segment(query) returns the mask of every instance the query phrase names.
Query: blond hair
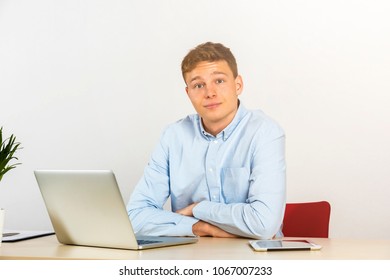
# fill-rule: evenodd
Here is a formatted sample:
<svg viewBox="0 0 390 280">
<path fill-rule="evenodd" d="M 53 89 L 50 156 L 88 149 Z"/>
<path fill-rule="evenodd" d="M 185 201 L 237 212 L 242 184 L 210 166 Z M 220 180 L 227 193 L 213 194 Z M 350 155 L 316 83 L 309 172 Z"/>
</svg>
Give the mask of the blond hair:
<svg viewBox="0 0 390 280">
<path fill-rule="evenodd" d="M 229 48 L 226 47 L 220 43 L 207 42 L 197 46 L 188 53 L 184 58 L 181 65 L 181 69 L 184 80 L 185 78 L 185 74 L 191 71 L 201 62 L 205 61 L 209 62 L 222 61 L 220 60 L 226 61 L 233 74 L 234 78 L 238 77 L 238 72 L 236 60 Z"/>
</svg>

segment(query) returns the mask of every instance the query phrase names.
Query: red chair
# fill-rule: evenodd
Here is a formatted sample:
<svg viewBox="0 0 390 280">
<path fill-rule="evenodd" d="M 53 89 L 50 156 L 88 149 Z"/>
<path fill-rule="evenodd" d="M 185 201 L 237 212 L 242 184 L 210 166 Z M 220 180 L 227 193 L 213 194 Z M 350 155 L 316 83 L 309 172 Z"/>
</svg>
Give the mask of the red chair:
<svg viewBox="0 0 390 280">
<path fill-rule="evenodd" d="M 284 217 L 282 231 L 285 237 L 315 237 L 328 238 L 329 230 L 329 226 L 331 206 L 327 201 L 321 201 L 317 202 L 293 203 L 287 203 Z"/>
</svg>

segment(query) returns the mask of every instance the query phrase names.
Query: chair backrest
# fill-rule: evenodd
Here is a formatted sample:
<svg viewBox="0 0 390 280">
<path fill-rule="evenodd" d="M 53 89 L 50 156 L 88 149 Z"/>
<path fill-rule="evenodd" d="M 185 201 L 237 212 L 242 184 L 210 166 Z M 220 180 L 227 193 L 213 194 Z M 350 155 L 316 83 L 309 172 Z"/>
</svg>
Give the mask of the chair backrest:
<svg viewBox="0 0 390 280">
<path fill-rule="evenodd" d="M 321 201 L 317 202 L 291 203 L 287 203 L 284 217 L 282 231 L 285 237 L 315 237 L 328 238 L 329 230 L 329 226 L 331 206 L 327 201 Z"/>
</svg>

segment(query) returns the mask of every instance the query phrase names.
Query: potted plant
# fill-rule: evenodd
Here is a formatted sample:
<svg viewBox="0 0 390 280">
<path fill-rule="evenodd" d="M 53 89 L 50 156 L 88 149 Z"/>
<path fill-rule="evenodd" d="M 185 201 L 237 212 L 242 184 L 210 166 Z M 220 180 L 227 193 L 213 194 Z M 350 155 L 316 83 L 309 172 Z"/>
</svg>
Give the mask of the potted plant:
<svg viewBox="0 0 390 280">
<path fill-rule="evenodd" d="M 13 169 L 18 165 L 21 163 L 17 163 L 11 164 L 12 159 L 13 160 L 18 160 L 18 158 L 14 156 L 15 152 L 19 149 L 20 143 L 16 142 L 16 138 L 13 134 L 8 138 L 6 138 L 3 142 L 3 127 L 1 127 L 0 130 L 0 183 L 5 173 L 6 174 L 9 171 Z M 1 245 L 2 236 L 4 221 L 4 209 L 0 208 L 0 247 Z"/>
</svg>

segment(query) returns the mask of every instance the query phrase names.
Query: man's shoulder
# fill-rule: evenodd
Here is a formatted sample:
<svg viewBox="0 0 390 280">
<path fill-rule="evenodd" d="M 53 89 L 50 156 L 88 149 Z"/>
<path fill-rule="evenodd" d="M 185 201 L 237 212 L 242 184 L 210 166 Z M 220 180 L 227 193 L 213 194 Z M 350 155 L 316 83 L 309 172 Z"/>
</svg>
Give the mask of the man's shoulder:
<svg viewBox="0 0 390 280">
<path fill-rule="evenodd" d="M 185 117 L 167 125 L 164 130 L 164 135 L 169 136 L 179 134 L 183 135 L 196 133 L 195 132 L 197 125 L 198 127 L 199 120 L 199 116 L 196 114 L 191 114 L 193 115 L 188 115 Z"/>
<path fill-rule="evenodd" d="M 249 123 L 257 128 L 262 131 L 270 131 L 268 130 L 278 131 L 284 134 L 284 131 L 280 124 L 272 117 L 265 113 L 263 110 L 259 109 L 254 109 L 256 110 L 247 110 L 247 114 L 249 119 Z"/>
<path fill-rule="evenodd" d="M 179 119 L 176 121 L 172 123 L 167 126 L 167 129 L 171 129 L 173 130 L 178 129 L 185 128 L 189 126 L 192 127 L 197 123 L 198 123 L 199 117 L 197 114 L 190 114 L 183 118 Z"/>
<path fill-rule="evenodd" d="M 278 122 L 272 117 L 264 112 L 263 110 L 259 109 L 254 109 L 252 110 L 246 110 L 250 118 L 255 120 L 272 124 L 278 125 Z"/>
</svg>

